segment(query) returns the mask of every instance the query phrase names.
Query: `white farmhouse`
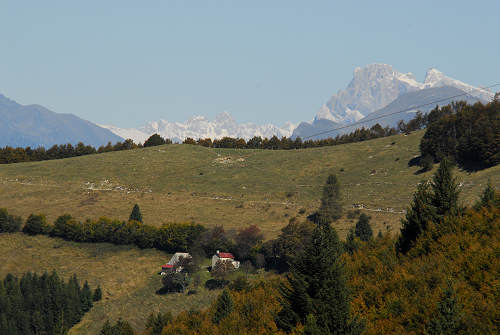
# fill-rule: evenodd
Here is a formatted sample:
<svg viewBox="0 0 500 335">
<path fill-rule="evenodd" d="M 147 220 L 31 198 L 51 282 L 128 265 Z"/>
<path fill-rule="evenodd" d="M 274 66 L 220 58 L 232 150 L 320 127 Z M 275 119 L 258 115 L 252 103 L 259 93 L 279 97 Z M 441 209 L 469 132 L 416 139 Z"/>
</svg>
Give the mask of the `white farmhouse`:
<svg viewBox="0 0 500 335">
<path fill-rule="evenodd" d="M 231 261 L 235 269 L 239 268 L 240 264 L 240 262 L 234 260 L 234 257 L 232 253 L 220 252 L 217 250 L 216 254 L 212 256 L 212 268 L 215 266 L 218 261 Z"/>
</svg>

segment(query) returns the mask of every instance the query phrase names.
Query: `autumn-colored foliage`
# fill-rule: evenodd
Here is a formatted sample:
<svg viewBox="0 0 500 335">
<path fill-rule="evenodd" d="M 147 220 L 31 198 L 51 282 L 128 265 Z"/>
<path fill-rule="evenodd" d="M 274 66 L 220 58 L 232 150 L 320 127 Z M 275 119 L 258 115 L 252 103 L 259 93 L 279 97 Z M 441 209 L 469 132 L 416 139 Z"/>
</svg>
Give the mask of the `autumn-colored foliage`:
<svg viewBox="0 0 500 335">
<path fill-rule="evenodd" d="M 353 290 L 352 308 L 354 313 L 360 315 L 367 323 L 365 334 L 420 334 L 428 332 L 439 316 L 438 308 L 449 285 L 456 294 L 458 317 L 461 321 L 460 329 L 455 329 L 452 333 L 465 334 L 488 334 L 499 333 L 500 305 L 498 298 L 500 294 L 500 266 L 498 251 L 500 247 L 500 207 L 467 211 L 462 217 L 449 217 L 438 225 L 430 223 L 426 232 L 417 240 L 413 249 L 406 255 L 396 255 L 394 241 L 389 235 L 364 245 L 351 256 L 345 255 L 348 276 L 348 282 Z"/>
<path fill-rule="evenodd" d="M 169 323 L 163 330 L 162 335 L 184 334 L 205 335 L 256 334 L 279 334 L 274 321 L 274 316 L 279 310 L 277 282 L 273 280 L 267 283 L 262 283 L 258 284 L 247 291 L 232 291 L 229 293 L 233 302 L 233 307 L 232 311 L 217 323 L 213 323 L 214 315 L 217 309 L 217 301 L 207 310 L 201 312 L 197 311 L 189 311 L 180 313 L 173 322 Z"/>
</svg>

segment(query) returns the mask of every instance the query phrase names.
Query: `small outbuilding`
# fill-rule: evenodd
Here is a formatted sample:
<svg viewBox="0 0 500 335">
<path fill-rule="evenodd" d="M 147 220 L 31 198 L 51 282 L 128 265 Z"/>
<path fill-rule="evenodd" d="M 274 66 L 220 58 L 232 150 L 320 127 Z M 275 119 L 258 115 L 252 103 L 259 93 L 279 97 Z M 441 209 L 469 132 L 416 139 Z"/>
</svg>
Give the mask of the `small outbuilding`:
<svg viewBox="0 0 500 335">
<path fill-rule="evenodd" d="M 180 260 L 181 259 L 192 258 L 192 257 L 189 253 L 177 252 L 171 258 L 167 264 L 162 265 L 162 268 L 161 273 L 164 274 L 173 270 L 175 266 Z M 182 267 L 177 267 L 175 272 L 179 272 L 182 271 Z"/>
</svg>

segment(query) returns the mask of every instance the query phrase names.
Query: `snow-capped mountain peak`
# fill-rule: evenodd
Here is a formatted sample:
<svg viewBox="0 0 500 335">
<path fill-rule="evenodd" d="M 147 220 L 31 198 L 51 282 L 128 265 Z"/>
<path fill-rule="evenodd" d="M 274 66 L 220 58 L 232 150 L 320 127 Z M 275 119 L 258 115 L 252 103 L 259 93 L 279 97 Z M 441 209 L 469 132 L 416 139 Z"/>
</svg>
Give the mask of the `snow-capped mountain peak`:
<svg viewBox="0 0 500 335">
<path fill-rule="evenodd" d="M 401 94 L 422 89 L 423 85 L 416 80 L 412 73 L 402 73 L 394 70 L 392 66 L 387 64 L 370 64 L 362 68 L 358 67 L 354 69 L 353 78 L 345 90 L 340 90 L 330 98 L 326 104 L 322 106 L 314 120 L 326 119 L 343 124 L 351 123 L 357 121 L 366 115 L 390 103 Z"/>
<path fill-rule="evenodd" d="M 249 139 L 255 136 L 265 137 L 269 138 L 275 135 L 279 137 L 285 136 L 290 137 L 296 125 L 287 121 L 283 127 L 278 127 L 271 124 L 258 125 L 253 123 L 238 124 L 228 112 L 223 112 L 215 116 L 215 120 L 211 121 L 202 116 L 194 116 L 184 122 L 170 122 L 165 120 L 153 121 L 138 129 L 126 129 L 110 126 L 101 126 L 110 130 L 114 133 L 124 138 L 131 138 L 137 143 L 143 143 L 152 134 L 157 133 L 164 137 L 172 139 L 176 141 L 181 141 L 188 137 L 196 139 L 201 138 L 207 138 L 218 139 L 225 136 Z"/>
<path fill-rule="evenodd" d="M 394 69 L 391 65 L 385 64 L 370 64 L 364 67 L 358 67 L 354 69 L 353 78 L 345 90 L 340 90 L 327 101 L 320 109 L 316 115 L 313 122 L 322 119 L 326 119 L 342 124 L 347 124 L 355 122 L 367 115 L 387 105 L 403 94 L 417 91 L 428 88 L 449 86 L 457 88 L 483 101 L 488 101 L 492 99 L 493 93 L 481 88 L 472 86 L 451 78 L 434 68 L 428 69 L 424 82 L 418 82 L 412 73 L 402 73 Z"/>
<path fill-rule="evenodd" d="M 434 68 L 430 68 L 427 72 L 425 77 L 424 84 L 424 88 L 441 87 L 445 86 L 449 86 L 457 88 L 466 92 L 473 96 L 478 98 L 484 101 L 488 101 L 493 98 L 494 94 L 488 90 L 473 86 L 447 76 L 440 71 Z"/>
</svg>

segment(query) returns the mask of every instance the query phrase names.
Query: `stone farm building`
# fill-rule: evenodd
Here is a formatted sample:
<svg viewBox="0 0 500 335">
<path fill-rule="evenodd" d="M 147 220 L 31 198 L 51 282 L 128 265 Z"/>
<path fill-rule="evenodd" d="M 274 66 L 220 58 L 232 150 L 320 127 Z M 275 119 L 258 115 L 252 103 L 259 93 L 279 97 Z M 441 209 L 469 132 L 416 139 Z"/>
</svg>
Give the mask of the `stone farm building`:
<svg viewBox="0 0 500 335">
<path fill-rule="evenodd" d="M 176 252 L 171 258 L 169 262 L 163 265 L 162 266 L 162 273 L 165 273 L 172 270 L 174 268 L 175 264 L 177 264 L 181 258 L 191 258 L 191 255 L 188 253 Z M 182 269 L 182 267 L 178 267 L 175 271 L 180 272 Z"/>
<path fill-rule="evenodd" d="M 240 262 L 235 260 L 233 255 L 232 253 L 220 252 L 217 250 L 216 254 L 212 256 L 212 268 L 215 266 L 218 261 L 231 261 L 235 269 L 239 268 L 240 264 Z"/>
</svg>

